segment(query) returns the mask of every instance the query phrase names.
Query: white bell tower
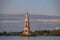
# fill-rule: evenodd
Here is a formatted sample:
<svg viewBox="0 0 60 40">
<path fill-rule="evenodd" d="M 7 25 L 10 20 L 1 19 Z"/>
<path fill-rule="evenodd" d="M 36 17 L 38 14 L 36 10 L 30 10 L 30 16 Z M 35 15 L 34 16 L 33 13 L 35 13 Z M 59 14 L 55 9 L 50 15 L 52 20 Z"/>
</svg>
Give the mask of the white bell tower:
<svg viewBox="0 0 60 40">
<path fill-rule="evenodd" d="M 26 36 L 30 35 L 30 30 L 29 19 L 28 13 L 27 11 L 26 16 L 24 26 L 24 30 L 23 35 L 28 35 Z"/>
</svg>

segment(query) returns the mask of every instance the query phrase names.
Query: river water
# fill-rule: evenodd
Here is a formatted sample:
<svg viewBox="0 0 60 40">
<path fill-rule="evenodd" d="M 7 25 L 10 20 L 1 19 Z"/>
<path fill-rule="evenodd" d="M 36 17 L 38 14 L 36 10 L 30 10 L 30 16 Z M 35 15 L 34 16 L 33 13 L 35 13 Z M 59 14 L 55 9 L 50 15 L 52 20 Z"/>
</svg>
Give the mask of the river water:
<svg viewBox="0 0 60 40">
<path fill-rule="evenodd" d="M 25 15 L 8 15 L 7 14 L 6 15 L 4 14 L 4 15 L 0 15 L 0 32 L 8 31 L 7 32 L 19 32 L 23 30 L 24 27 L 24 19 L 25 19 Z M 33 31 L 37 30 L 37 29 L 40 30 L 40 29 L 46 29 L 49 30 L 50 29 L 51 30 L 51 29 L 54 29 L 55 27 L 60 27 L 60 22 L 57 23 L 55 21 L 54 22 L 51 22 L 56 19 L 60 19 L 60 16 L 59 17 L 55 17 L 55 16 L 52 17 L 52 16 L 43 16 L 43 15 L 31 15 L 29 16 L 30 18 L 29 18 L 30 19 L 29 21 L 30 21 L 30 30 Z M 0 36 L 0 40 L 60 40 L 60 36 L 37 36 L 37 37 L 21 37 L 21 36 Z M 45 19 L 42 21 L 42 19 Z M 48 21 L 47 19 L 49 19 Z M 46 23 L 45 20 L 46 20 Z M 52 20 L 50 21 L 50 20 Z"/>
<path fill-rule="evenodd" d="M 60 36 L 43 36 L 31 37 L 27 37 L 15 36 L 0 36 L 0 40 L 60 40 Z"/>
</svg>

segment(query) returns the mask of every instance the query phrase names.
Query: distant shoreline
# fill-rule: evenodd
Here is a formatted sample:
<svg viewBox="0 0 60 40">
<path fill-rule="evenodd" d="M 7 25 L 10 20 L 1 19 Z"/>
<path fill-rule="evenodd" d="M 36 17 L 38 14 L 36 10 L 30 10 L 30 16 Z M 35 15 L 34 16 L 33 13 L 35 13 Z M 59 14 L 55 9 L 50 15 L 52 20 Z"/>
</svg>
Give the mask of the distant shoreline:
<svg viewBox="0 0 60 40">
<path fill-rule="evenodd" d="M 60 30 L 52 30 L 54 31 L 46 30 L 36 30 L 33 32 L 29 32 L 32 34 L 30 35 L 23 35 L 23 31 L 19 32 L 0 32 L 0 36 L 60 36 Z"/>
</svg>

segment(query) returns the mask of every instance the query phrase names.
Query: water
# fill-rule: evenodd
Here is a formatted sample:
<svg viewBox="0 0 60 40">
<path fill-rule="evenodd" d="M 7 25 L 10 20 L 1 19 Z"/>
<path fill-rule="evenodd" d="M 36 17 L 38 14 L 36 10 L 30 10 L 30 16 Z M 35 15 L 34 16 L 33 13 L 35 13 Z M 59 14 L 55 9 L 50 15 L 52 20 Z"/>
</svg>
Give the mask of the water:
<svg viewBox="0 0 60 40">
<path fill-rule="evenodd" d="M 31 37 L 27 37 L 15 36 L 0 36 L 0 40 L 60 40 L 60 36 L 43 36 Z"/>
<path fill-rule="evenodd" d="M 5 31 L 9 32 L 13 31 L 14 33 L 14 31 L 18 32 L 19 30 L 19 32 L 23 30 L 24 24 L 25 15 L 0 15 L 0 32 L 4 32 Z M 54 20 L 52 20 L 49 22 L 48 23 L 49 20 L 46 19 L 53 19 L 55 20 L 56 18 L 57 19 L 60 19 L 60 17 L 54 17 L 56 16 L 53 17 L 49 16 L 51 17 L 44 16 L 38 15 L 40 16 L 36 15 L 31 15 L 30 18 L 30 27 L 31 31 L 39 29 L 38 30 L 42 29 L 40 28 L 48 29 L 52 29 L 56 27 L 60 27 L 60 21 L 58 21 L 56 20 L 56 21 L 55 23 L 55 21 L 54 22 L 50 22 L 52 21 Z M 0 40 L 60 40 L 60 36 L 42 36 L 32 37 L 28 37 L 14 36 L 0 36 Z M 39 21 L 38 19 L 44 19 L 48 21 L 46 22 L 39 20 L 41 21 Z M 58 22 L 57 24 L 56 22 Z"/>
</svg>

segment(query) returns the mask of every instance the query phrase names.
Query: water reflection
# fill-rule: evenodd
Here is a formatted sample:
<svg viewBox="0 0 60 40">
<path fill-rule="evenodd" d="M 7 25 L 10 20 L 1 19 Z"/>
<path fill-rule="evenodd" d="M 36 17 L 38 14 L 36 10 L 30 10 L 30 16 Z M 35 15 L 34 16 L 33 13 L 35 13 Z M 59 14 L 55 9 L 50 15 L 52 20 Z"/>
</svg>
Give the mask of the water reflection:
<svg viewBox="0 0 60 40">
<path fill-rule="evenodd" d="M 29 37 L 24 37 L 24 40 L 29 40 Z"/>
</svg>

